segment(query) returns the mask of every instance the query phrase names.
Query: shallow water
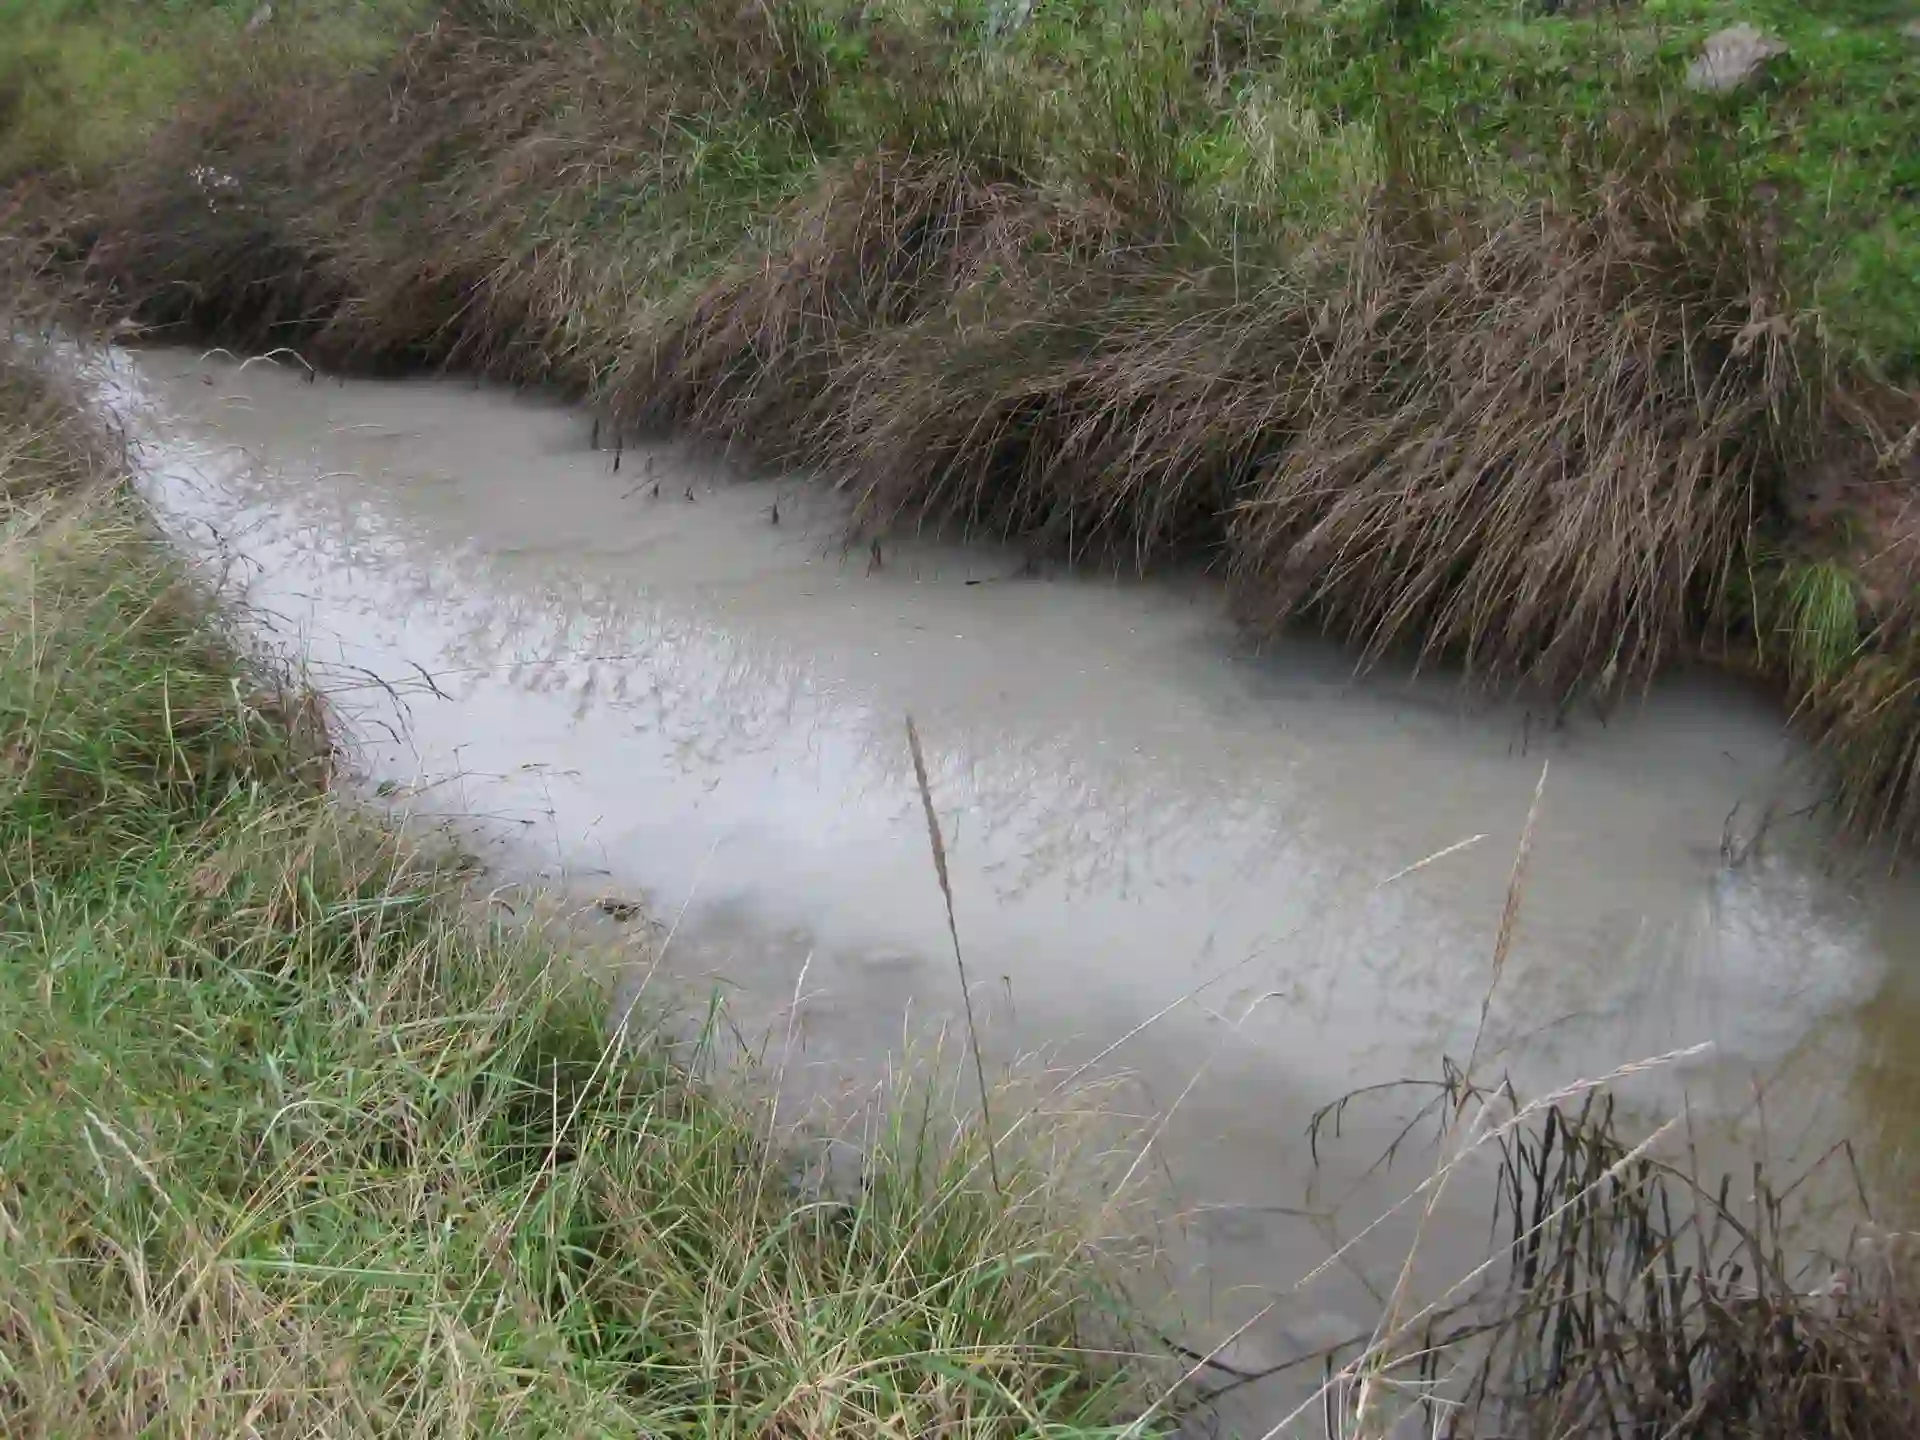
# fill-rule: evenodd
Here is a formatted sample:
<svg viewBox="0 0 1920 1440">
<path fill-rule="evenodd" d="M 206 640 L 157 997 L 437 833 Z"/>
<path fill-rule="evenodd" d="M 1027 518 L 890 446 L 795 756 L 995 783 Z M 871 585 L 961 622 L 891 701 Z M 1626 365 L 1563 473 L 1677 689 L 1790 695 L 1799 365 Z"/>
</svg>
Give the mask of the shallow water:
<svg viewBox="0 0 1920 1440">
<path fill-rule="evenodd" d="M 1920 1018 L 1917 892 L 1830 845 L 1802 818 L 1798 759 L 1776 704 L 1713 676 L 1674 677 L 1608 716 L 1469 701 L 1446 677 L 1354 676 L 1349 657 L 1305 640 L 1254 653 L 1235 634 L 1211 585 L 1035 575 L 1009 552 L 919 545 L 843 554 L 832 498 L 799 481 L 743 480 L 714 459 L 672 446 L 593 451 L 587 417 L 548 401 L 450 381 L 339 382 L 264 363 L 154 350 L 112 360 L 108 400 L 127 415 L 148 491 L 177 535 L 223 565 L 278 639 L 304 656 L 352 731 L 366 780 L 459 827 L 510 878 L 639 900 L 675 926 L 666 966 L 697 982 L 721 981 L 742 1027 L 794 1038 L 787 1075 L 822 1092 L 859 1084 L 957 1008 L 959 993 L 903 728 L 911 713 L 924 739 L 990 1059 L 1103 1057 L 1166 1122 L 1158 1153 L 1180 1222 L 1167 1252 L 1191 1332 L 1211 1338 L 1260 1313 L 1233 1355 L 1268 1362 L 1367 1326 L 1367 1284 L 1391 1283 L 1391 1244 L 1300 1294 L 1294 1283 L 1419 1172 L 1371 1179 L 1339 1207 L 1334 1201 L 1395 1130 L 1409 1102 L 1391 1094 L 1356 1108 L 1333 1169 L 1315 1171 L 1304 1130 L 1315 1109 L 1359 1087 L 1435 1073 L 1473 1048 L 1518 843 L 1546 769 L 1510 954 L 1494 990 L 1475 1073 L 1537 1091 L 1699 1043 L 1712 1049 L 1627 1083 L 1624 1097 L 1651 1116 L 1687 1102 L 1707 1153 L 1735 1157 L 1755 1143 L 1788 1168 L 1855 1134 L 1896 1177 L 1911 1174 L 1912 1066 L 1887 1063 Z M 1484 1219 L 1462 1216 L 1435 1260 L 1440 1276 L 1464 1271 L 1484 1244 Z"/>
</svg>

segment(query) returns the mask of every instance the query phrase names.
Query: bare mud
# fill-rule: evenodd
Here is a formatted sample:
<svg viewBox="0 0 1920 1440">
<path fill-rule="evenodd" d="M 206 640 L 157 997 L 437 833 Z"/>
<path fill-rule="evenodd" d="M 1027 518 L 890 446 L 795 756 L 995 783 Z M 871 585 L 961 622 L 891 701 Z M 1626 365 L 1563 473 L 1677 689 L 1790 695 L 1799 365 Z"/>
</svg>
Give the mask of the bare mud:
<svg viewBox="0 0 1920 1440">
<path fill-rule="evenodd" d="M 1255 1369 L 1366 1328 L 1399 1255 L 1382 1243 L 1303 1290 L 1296 1283 L 1421 1174 L 1431 1151 L 1362 1178 L 1412 1103 L 1398 1092 L 1357 1102 L 1330 1166 L 1314 1166 L 1306 1131 L 1314 1111 L 1350 1090 L 1438 1072 L 1473 1049 L 1520 837 L 1545 772 L 1510 952 L 1492 995 L 1475 1071 L 1536 1092 L 1692 1046 L 1711 1048 L 1622 1083 L 1623 1102 L 1660 1116 L 1688 1106 L 1696 1145 L 1742 1169 L 1755 1148 L 1788 1170 L 1855 1136 L 1869 1180 L 1910 1181 L 1919 1084 L 1901 1048 L 1920 1021 L 1920 893 L 1875 858 L 1828 845 L 1778 704 L 1719 677 L 1675 675 L 1610 712 L 1469 699 L 1453 678 L 1384 667 L 1358 677 L 1349 655 L 1308 640 L 1249 650 L 1205 577 L 1163 582 L 1055 574 L 994 548 L 906 544 L 844 552 L 834 497 L 807 480 L 742 477 L 716 458 L 668 445 L 596 450 L 589 417 L 546 400 L 444 380 L 314 382 L 293 366 L 152 350 L 114 358 L 107 386 L 164 523 L 254 605 L 272 636 L 305 659 L 351 732 L 368 786 L 457 826 L 503 877 L 602 898 L 650 957 L 670 926 L 665 968 L 693 986 L 720 985 L 743 1032 L 775 1036 L 789 1082 L 826 1098 L 856 1090 L 958 1011 L 959 991 L 903 727 L 911 713 L 924 737 L 990 1066 L 1098 1060 L 1163 1125 L 1154 1154 L 1172 1288 L 1197 1345 L 1258 1316 L 1228 1358 Z M 1462 1214 L 1431 1261 L 1443 1279 L 1485 1253 L 1485 1217 Z"/>
</svg>

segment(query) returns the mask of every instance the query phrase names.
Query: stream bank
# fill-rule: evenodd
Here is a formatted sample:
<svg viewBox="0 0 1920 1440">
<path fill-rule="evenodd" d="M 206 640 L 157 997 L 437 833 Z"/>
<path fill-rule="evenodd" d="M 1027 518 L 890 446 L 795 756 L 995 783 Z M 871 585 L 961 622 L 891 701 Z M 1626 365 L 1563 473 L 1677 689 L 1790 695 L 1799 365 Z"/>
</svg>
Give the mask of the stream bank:
<svg viewBox="0 0 1920 1440">
<path fill-rule="evenodd" d="M 633 432 L 676 427 L 843 486 L 863 531 L 1009 538 L 1044 555 L 1147 570 L 1200 557 L 1219 568 L 1258 634 L 1304 623 L 1373 658 L 1410 650 L 1448 659 L 1494 689 L 1526 681 L 1608 703 L 1683 655 L 1765 675 L 1832 766 L 1836 815 L 1850 833 L 1905 840 L 1920 831 L 1920 659 L 1912 226 L 1912 48 L 1879 7 L 1818 18 L 1768 0 L 1701 0 L 1601 18 L 1564 6 L 1351 4 L 1331 13 L 1166 1 L 927 15 L 919 5 L 611 5 L 595 0 L 466 0 L 441 8 L 339 6 L 370 31 L 350 55 L 320 40 L 334 6 L 245 38 L 115 166 L 27 186 L 15 208 L 22 270 L 57 276 L 99 314 L 149 323 L 173 338 L 385 372 L 452 369 L 566 388 Z M 1699 44 L 1756 5 L 1791 38 L 1764 76 L 1732 95 L 1695 94 L 1682 82 Z"/>
<path fill-rule="evenodd" d="M 668 1012 L 637 1008 L 610 1034 L 608 989 L 542 931 L 465 913 L 460 874 L 339 793 L 323 702 L 233 645 L 235 620 L 165 544 L 120 467 L 126 456 L 52 373 L 0 354 L 0 919 L 0 1433 L 330 1436 L 761 1435 L 778 1426 L 833 1435 L 1111 1433 L 1145 1402 L 1106 1352 L 1086 1348 L 1102 1263 L 1086 1210 L 1058 1192 L 1064 1173 L 1002 1146 L 991 1190 L 981 1181 L 978 1130 L 929 1133 L 905 1092 L 863 1153 L 856 1183 L 831 1207 L 794 1189 L 779 1117 L 666 1031 Z"/>
<path fill-rule="evenodd" d="M 834 498 L 802 477 L 751 480 L 684 445 L 595 450 L 591 418 L 555 402 L 450 380 L 313 381 L 296 366 L 149 349 L 119 356 L 105 384 L 128 423 L 145 493 L 170 530 L 219 569 L 328 693 L 370 787 L 455 824 L 502 877 L 633 904 L 673 928 L 665 964 L 684 983 L 721 989 L 735 1022 L 806 1101 L 858 1095 L 957 1020 L 957 990 L 902 727 L 910 712 L 927 742 L 965 948 L 993 1067 L 1097 1065 L 1140 1114 L 1163 1116 L 1173 1303 L 1199 1343 L 1235 1334 L 1236 1361 L 1256 1369 L 1367 1329 L 1406 1247 L 1395 1229 L 1303 1295 L 1294 1289 L 1345 1238 L 1404 1194 L 1404 1175 L 1367 1171 L 1406 1117 L 1395 1096 L 1352 1110 L 1340 1149 L 1316 1158 L 1306 1130 L 1318 1108 L 1359 1087 L 1432 1074 L 1473 1044 L 1517 842 L 1548 761 L 1512 953 L 1495 994 L 1481 1054 L 1528 1094 L 1706 1042 L 1713 1048 L 1622 1085 L 1622 1105 L 1650 1117 L 1689 1105 L 1705 1166 L 1741 1170 L 1758 1148 L 1785 1174 L 1855 1135 L 1877 1189 L 1910 1181 L 1914 1094 L 1897 1039 L 1913 1012 L 1915 898 L 1908 886 L 1830 854 L 1804 815 L 1803 756 L 1764 697 L 1712 674 L 1674 676 L 1609 713 L 1467 700 L 1446 676 L 1363 675 L 1333 647 L 1301 640 L 1250 651 L 1206 583 L 1102 581 L 1034 573 L 1014 552 L 910 544 L 846 551 Z M 1462 1195 L 1428 1281 L 1484 1239 L 1484 1208 Z M 657 934 L 635 935 L 639 964 L 658 960 Z"/>
</svg>

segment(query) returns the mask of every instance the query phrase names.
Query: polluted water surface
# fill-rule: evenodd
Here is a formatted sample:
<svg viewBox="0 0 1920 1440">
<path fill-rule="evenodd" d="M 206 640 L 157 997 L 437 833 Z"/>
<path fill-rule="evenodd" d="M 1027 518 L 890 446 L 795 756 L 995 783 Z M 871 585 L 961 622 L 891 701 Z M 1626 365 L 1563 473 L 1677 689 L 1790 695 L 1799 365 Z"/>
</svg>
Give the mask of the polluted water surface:
<svg viewBox="0 0 1920 1440">
<path fill-rule="evenodd" d="M 1920 897 L 1880 862 L 1836 848 L 1804 814 L 1807 766 L 1777 704 L 1721 677 L 1677 674 L 1602 713 L 1471 699 L 1453 677 L 1373 669 L 1315 640 L 1248 647 L 1209 582 L 1064 575 L 992 546 L 846 545 L 832 492 L 801 477 L 753 478 L 679 445 L 600 447 L 590 418 L 551 400 L 445 379 L 310 381 L 299 367 L 168 350 L 115 353 L 96 371 L 102 398 L 126 423 L 142 484 L 171 534 L 210 566 L 327 693 L 367 784 L 455 827 L 498 876 L 605 903 L 615 922 L 673 937 L 661 966 L 696 995 L 718 986 L 736 1025 L 777 1053 L 781 1085 L 832 1103 L 883 1076 L 959 1014 L 960 993 L 904 723 L 921 734 L 989 1070 L 1087 1065 L 1153 1136 L 1150 1210 L 1170 1331 L 1252 1373 L 1368 1330 L 1405 1252 L 1391 1226 L 1328 1266 L 1329 1256 L 1419 1180 L 1432 1150 L 1373 1168 L 1419 1098 L 1395 1088 L 1360 1096 L 1316 1147 L 1308 1126 L 1322 1106 L 1363 1088 L 1432 1078 L 1477 1047 L 1476 1079 L 1510 1077 L 1523 1095 L 1687 1051 L 1620 1085 L 1621 1102 L 1662 1118 L 1685 1106 L 1694 1143 L 1738 1172 L 1758 1149 L 1788 1171 L 1858 1137 L 1866 1173 L 1911 1178 L 1915 1082 L 1896 1037 L 1915 1033 Z M 1426 1260 L 1439 1286 L 1485 1255 L 1487 1214 L 1468 1189 Z M 1489 1003 L 1489 971 L 1528 814 L 1532 837 L 1506 961 Z M 1235 1394 L 1252 1428 L 1299 1392 L 1286 1375 Z"/>
</svg>

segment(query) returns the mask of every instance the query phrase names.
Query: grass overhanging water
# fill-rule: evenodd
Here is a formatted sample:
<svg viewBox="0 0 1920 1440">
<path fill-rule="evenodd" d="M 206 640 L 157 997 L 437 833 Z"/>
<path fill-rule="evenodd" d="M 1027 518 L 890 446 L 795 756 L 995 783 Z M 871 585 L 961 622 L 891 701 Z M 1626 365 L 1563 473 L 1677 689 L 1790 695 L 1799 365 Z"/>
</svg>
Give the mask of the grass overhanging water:
<svg viewBox="0 0 1920 1440">
<path fill-rule="evenodd" d="M 572 389 L 619 427 L 687 427 L 839 483 L 867 531 L 918 525 L 1010 536 L 1090 562 L 1148 565 L 1175 554 L 1211 558 L 1258 629 L 1303 621 L 1349 638 L 1365 656 L 1405 648 L 1462 660 L 1477 679 L 1611 693 L 1686 655 L 1772 676 L 1835 765 L 1839 817 L 1858 834 L 1920 834 L 1915 494 L 1920 102 L 1902 10 L 1878 1 L 1665 0 L 1601 7 L 1482 0 L 972 4 L 563 0 L 138 6 L 11 0 L 8 22 L 29 38 L 8 81 L 15 264 L 164 332 L 374 369 L 452 366 Z M 1728 94 L 1690 89 L 1687 70 L 1711 30 L 1753 23 L 1786 47 Z"/>
</svg>

